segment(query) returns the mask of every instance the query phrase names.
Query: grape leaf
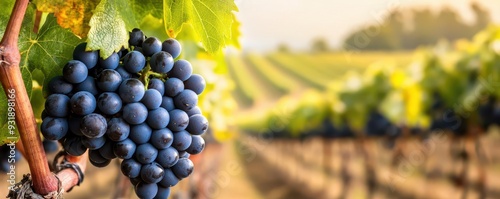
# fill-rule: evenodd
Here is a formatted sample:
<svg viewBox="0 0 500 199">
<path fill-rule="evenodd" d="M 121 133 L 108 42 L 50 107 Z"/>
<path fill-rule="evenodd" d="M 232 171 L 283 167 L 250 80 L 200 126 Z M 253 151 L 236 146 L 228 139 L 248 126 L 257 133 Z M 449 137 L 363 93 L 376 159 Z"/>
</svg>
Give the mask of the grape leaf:
<svg viewBox="0 0 500 199">
<path fill-rule="evenodd" d="M 136 21 L 130 5 L 119 0 L 101 0 L 101 1 L 94 11 L 94 14 L 90 21 L 90 29 L 87 40 L 88 44 L 86 48 L 94 50 L 100 50 L 100 56 L 107 59 L 113 52 L 117 52 L 123 47 L 127 48 L 129 35 L 128 30 L 131 30 L 139 25 Z"/>
<path fill-rule="evenodd" d="M 191 24 L 201 41 L 205 49 L 209 52 L 215 52 L 220 50 L 224 46 L 231 43 L 231 35 L 232 31 L 231 26 L 234 20 L 233 15 L 233 11 L 239 11 L 233 0 L 186 0 L 182 1 L 170 0 L 163 0 L 164 18 L 168 34 L 172 37 L 176 37 L 178 33 L 182 30 L 183 25 L 187 23 Z"/>
<path fill-rule="evenodd" d="M 99 2 L 101 0 L 36 0 L 32 0 L 36 5 L 38 10 L 45 12 L 54 13 L 57 19 L 58 24 L 62 27 L 71 29 L 73 33 L 81 37 L 85 37 L 90 29 L 89 22 L 91 18 L 93 11 Z"/>
<path fill-rule="evenodd" d="M 138 21 L 138 23 L 140 23 L 142 19 L 148 15 L 150 15 L 158 19 L 163 19 L 163 13 L 162 0 L 150 0 L 146 1 L 142 0 L 130 0 L 131 2 L 132 8 L 136 18 Z"/>
<path fill-rule="evenodd" d="M 236 16 L 233 12 L 233 23 L 231 27 L 231 40 L 229 44 L 233 45 L 234 46 L 239 49 L 241 49 L 241 45 L 239 39 L 239 38 L 241 35 L 240 28 L 241 24 L 236 18 Z"/>
</svg>

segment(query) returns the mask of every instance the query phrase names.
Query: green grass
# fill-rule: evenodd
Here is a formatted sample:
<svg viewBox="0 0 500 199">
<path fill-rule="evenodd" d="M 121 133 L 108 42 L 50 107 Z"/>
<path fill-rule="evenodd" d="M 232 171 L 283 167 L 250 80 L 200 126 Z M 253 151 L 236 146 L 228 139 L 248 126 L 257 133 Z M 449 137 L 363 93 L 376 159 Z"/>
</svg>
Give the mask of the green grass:
<svg viewBox="0 0 500 199">
<path fill-rule="evenodd" d="M 299 87 L 301 84 L 291 77 L 287 75 L 282 71 L 281 71 L 273 64 L 263 57 L 259 55 L 254 54 L 250 54 L 245 56 L 245 60 L 253 67 L 254 67 L 259 74 L 264 77 L 265 81 L 266 81 L 271 85 L 279 90 L 281 94 L 286 94 Z"/>
<path fill-rule="evenodd" d="M 239 56 L 228 56 L 226 60 L 231 77 L 235 83 L 237 88 L 235 90 L 235 94 L 239 99 L 237 100 L 241 102 L 245 105 L 252 105 L 258 93 L 257 90 L 258 88 L 254 86 L 255 84 L 254 80 L 248 77 L 249 72 L 246 65 Z"/>
</svg>

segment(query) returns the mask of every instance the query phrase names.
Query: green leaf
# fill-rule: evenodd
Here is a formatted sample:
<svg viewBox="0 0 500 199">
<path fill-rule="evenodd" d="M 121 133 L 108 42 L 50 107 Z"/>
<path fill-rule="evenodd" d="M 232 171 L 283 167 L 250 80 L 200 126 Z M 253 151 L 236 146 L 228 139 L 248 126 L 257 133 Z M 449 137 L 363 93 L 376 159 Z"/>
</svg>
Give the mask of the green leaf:
<svg viewBox="0 0 500 199">
<path fill-rule="evenodd" d="M 159 19 L 163 19 L 163 7 L 162 0 L 151 0 L 147 1 L 141 0 L 130 0 L 130 3 L 132 6 L 133 11 L 138 22 L 139 24 L 142 20 L 142 19 L 148 15 L 150 15 L 155 18 Z"/>
<path fill-rule="evenodd" d="M 117 52 L 123 47 L 128 48 L 128 41 L 129 35 L 128 30 L 131 30 L 138 25 L 131 8 L 129 4 L 119 0 L 101 0 L 101 1 L 96 8 L 90 22 L 90 26 L 91 28 L 89 32 L 87 41 L 88 43 L 87 48 L 93 50 L 100 50 L 100 56 L 107 59 L 113 52 Z"/>
<path fill-rule="evenodd" d="M 168 34 L 172 37 L 176 37 L 178 33 L 182 30 L 184 24 L 189 23 L 196 32 L 204 47 L 209 52 L 217 52 L 224 46 L 231 43 L 232 31 L 231 26 L 234 20 L 233 15 L 233 11 L 238 11 L 238 10 L 233 0 L 186 0 L 182 1 L 170 0 L 164 0 L 163 4 L 164 10 L 164 19 Z"/>
</svg>

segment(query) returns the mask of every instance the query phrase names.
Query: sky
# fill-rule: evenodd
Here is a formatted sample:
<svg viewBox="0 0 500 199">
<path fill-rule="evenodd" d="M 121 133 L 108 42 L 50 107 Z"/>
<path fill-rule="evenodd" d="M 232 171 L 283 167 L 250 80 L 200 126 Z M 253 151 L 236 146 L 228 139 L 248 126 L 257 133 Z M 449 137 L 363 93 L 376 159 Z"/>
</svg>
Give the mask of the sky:
<svg viewBox="0 0 500 199">
<path fill-rule="evenodd" d="M 309 49 L 312 41 L 317 38 L 321 37 L 326 39 L 331 47 L 339 47 L 344 39 L 354 30 L 362 26 L 375 23 L 386 13 L 395 8 L 422 7 L 429 6 L 434 9 L 438 9 L 443 6 L 450 6 L 459 12 L 467 23 L 474 20 L 472 12 L 469 7 L 470 2 L 475 1 L 480 3 L 484 7 L 489 8 L 494 23 L 500 24 L 500 0 L 339 0 L 234 0 L 240 9 L 237 15 L 242 24 L 241 27 L 242 34 L 241 41 L 244 51 L 267 51 L 274 50 L 279 44 L 284 43 L 292 49 L 301 50 Z"/>
</svg>

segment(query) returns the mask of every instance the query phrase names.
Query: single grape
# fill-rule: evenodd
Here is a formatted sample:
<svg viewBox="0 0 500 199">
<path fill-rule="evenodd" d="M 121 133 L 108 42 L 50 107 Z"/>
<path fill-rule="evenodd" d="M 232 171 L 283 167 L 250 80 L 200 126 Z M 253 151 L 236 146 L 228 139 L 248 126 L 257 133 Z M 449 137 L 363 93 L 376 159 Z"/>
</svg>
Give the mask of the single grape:
<svg viewBox="0 0 500 199">
<path fill-rule="evenodd" d="M 121 170 L 124 175 L 130 178 L 134 178 L 139 177 L 142 165 L 142 164 L 131 158 L 132 159 L 127 159 L 122 161 L 121 166 Z"/>
<path fill-rule="evenodd" d="M 176 107 L 182 110 L 187 111 L 191 109 L 197 105 L 198 101 L 198 97 L 196 93 L 195 92 L 188 89 L 186 89 L 173 98 L 174 99 L 174 103 Z"/>
<path fill-rule="evenodd" d="M 142 53 L 137 51 L 131 51 L 124 56 L 123 62 L 123 66 L 128 72 L 132 73 L 136 73 L 140 71 L 145 67 L 146 63 L 146 59 Z"/>
<path fill-rule="evenodd" d="M 164 175 L 162 179 L 158 184 L 164 187 L 171 187 L 177 185 L 177 184 L 179 181 L 179 180 L 175 175 L 171 169 L 164 169 Z"/>
<path fill-rule="evenodd" d="M 165 95 L 170 97 L 174 97 L 184 90 L 184 84 L 180 79 L 176 78 L 169 78 L 169 79 L 165 81 Z"/>
<path fill-rule="evenodd" d="M 152 130 L 146 123 L 142 123 L 142 124 L 132 126 L 130 130 L 129 138 L 137 144 L 142 144 L 146 143 L 150 140 L 152 132 Z"/>
<path fill-rule="evenodd" d="M 201 136 L 197 135 L 193 135 L 192 137 L 192 141 L 190 146 L 186 149 L 186 152 L 193 155 L 201 153 L 204 150 L 205 146 L 205 141 Z"/>
<path fill-rule="evenodd" d="M 118 90 L 118 92 L 123 102 L 128 103 L 135 102 L 139 102 L 143 97 L 145 93 L 144 86 L 142 82 L 137 79 L 128 78 L 130 79 L 125 79 L 121 84 Z"/>
<path fill-rule="evenodd" d="M 151 78 L 149 82 L 148 89 L 156 89 L 163 97 L 164 93 L 164 82 L 161 80 L 157 78 Z"/>
<path fill-rule="evenodd" d="M 88 75 L 88 69 L 83 62 L 77 61 L 79 60 L 71 60 L 64 66 L 63 71 L 63 76 L 66 81 L 70 83 L 74 83 L 74 84 L 83 82 L 87 77 Z"/>
<path fill-rule="evenodd" d="M 101 168 L 108 166 L 110 164 L 111 160 L 107 160 L 104 162 L 96 162 L 91 159 L 88 159 L 91 161 L 89 161 L 93 166 Z"/>
<path fill-rule="evenodd" d="M 50 116 L 57 117 L 67 117 L 69 114 L 69 99 L 66 95 L 60 94 L 51 94 L 53 95 L 49 95 L 45 102 L 45 109 L 46 113 Z"/>
<path fill-rule="evenodd" d="M 104 59 L 103 60 L 100 56 L 98 63 L 101 68 L 106 69 L 114 69 L 118 67 L 120 59 L 120 56 L 116 53 L 112 53 L 108 58 Z"/>
<path fill-rule="evenodd" d="M 142 199 L 152 199 L 156 196 L 158 189 L 158 187 L 156 183 L 151 183 L 139 182 L 135 187 L 135 191 L 137 196 Z"/>
<path fill-rule="evenodd" d="M 168 53 L 163 51 L 159 51 L 152 55 L 150 61 L 151 70 L 155 72 L 162 73 L 167 73 L 173 68 L 174 64 L 174 60 L 172 56 Z"/>
<path fill-rule="evenodd" d="M 97 86 L 94 78 L 90 76 L 88 76 L 84 81 L 80 83 L 75 85 L 74 88 L 73 92 L 86 91 L 92 94 L 93 95 L 98 95 L 99 93 L 99 89 L 98 91 Z"/>
<path fill-rule="evenodd" d="M 135 159 L 139 162 L 143 164 L 147 164 L 153 162 L 156 158 L 158 154 L 158 150 L 152 145 L 150 143 L 146 143 L 144 144 L 138 145 L 135 152 Z"/>
<path fill-rule="evenodd" d="M 52 153 L 57 151 L 59 147 L 59 145 L 57 141 L 50 140 L 48 139 L 44 139 L 43 142 L 43 147 L 45 152 L 48 153 Z"/>
<path fill-rule="evenodd" d="M 173 98 L 165 96 L 162 97 L 162 102 L 160 106 L 168 111 L 170 111 L 174 109 L 175 109 L 174 101 Z"/>
<path fill-rule="evenodd" d="M 101 155 L 105 158 L 110 160 L 115 158 L 117 157 L 114 153 L 113 147 L 114 147 L 115 142 L 111 141 L 112 140 L 107 140 L 105 144 L 101 147 L 98 149 Z M 103 137 L 104 139 L 104 136 Z"/>
<path fill-rule="evenodd" d="M 185 112 L 188 114 L 188 116 L 192 116 L 198 114 L 202 114 L 201 109 L 197 106 L 196 106 L 191 109 Z"/>
<path fill-rule="evenodd" d="M 206 83 L 203 77 L 202 76 L 197 74 L 193 74 L 185 81 L 184 82 L 184 87 L 185 89 L 189 89 L 193 91 L 198 95 L 202 93 L 206 86 Z"/>
<path fill-rule="evenodd" d="M 145 122 L 148 116 L 148 112 L 147 108 L 141 103 L 137 102 L 135 103 L 131 103 L 124 106 L 123 110 L 123 114 L 122 116 L 125 121 L 132 125 L 139 124 Z"/>
<path fill-rule="evenodd" d="M 96 100 L 94 96 L 94 95 L 89 92 L 85 91 L 81 91 L 76 93 L 71 97 L 70 101 L 70 105 L 72 113 L 82 116 L 89 115 L 87 114 L 93 113 L 96 108 Z"/>
<path fill-rule="evenodd" d="M 190 134 L 195 135 L 201 135 L 207 131 L 208 127 L 208 121 L 204 116 L 200 114 L 197 114 L 189 117 L 189 123 L 186 129 Z"/>
<path fill-rule="evenodd" d="M 80 126 L 82 119 L 82 117 L 73 115 L 69 117 L 68 122 L 70 132 L 75 135 L 79 136 L 83 136 L 83 135 L 80 130 Z"/>
<path fill-rule="evenodd" d="M 169 74 L 169 77 L 174 77 L 179 79 L 183 81 L 187 80 L 191 75 L 192 73 L 192 68 L 191 63 L 185 60 L 179 60 L 175 62 L 173 67 L 168 74 Z"/>
<path fill-rule="evenodd" d="M 169 147 L 158 151 L 158 154 L 156 160 L 154 161 L 158 163 L 164 168 L 169 168 L 176 164 L 180 157 L 178 152 L 175 148 L 171 147 Z"/>
<path fill-rule="evenodd" d="M 100 154 L 98 150 L 89 150 L 89 159 L 92 164 L 97 167 L 104 167 L 108 165 L 109 164 L 109 160 L 105 158 Z"/>
<path fill-rule="evenodd" d="M 102 113 L 109 115 L 113 115 L 117 113 L 121 110 L 122 106 L 122 102 L 121 99 L 118 94 L 111 92 L 105 92 L 101 94 L 100 94 L 97 100 L 97 106 Z"/>
<path fill-rule="evenodd" d="M 100 137 L 104 135 L 107 129 L 107 124 L 106 120 L 102 115 L 94 113 L 84 116 L 80 124 L 80 130 L 83 135 L 89 138 L 95 138 Z"/>
<path fill-rule="evenodd" d="M 189 158 L 190 156 L 190 154 L 185 151 L 180 151 L 179 154 L 179 158 Z"/>
<path fill-rule="evenodd" d="M 104 69 L 98 76 L 96 81 L 97 85 L 97 87 L 103 91 L 113 92 L 116 91 L 122 82 L 122 78 L 119 72 L 116 71 L 112 69 Z"/>
<path fill-rule="evenodd" d="M 175 109 L 169 112 L 170 117 L 170 121 L 167 127 L 173 131 L 180 131 L 186 129 L 189 123 L 189 117 L 187 113 L 179 109 Z"/>
<path fill-rule="evenodd" d="M 174 59 L 176 58 L 180 55 L 182 50 L 181 45 L 177 40 L 170 38 L 166 40 L 162 43 L 162 51 L 165 51 L 172 55 L 172 56 Z"/>
<path fill-rule="evenodd" d="M 81 140 L 83 138 L 80 136 L 68 136 L 63 140 L 62 145 L 67 154 L 74 156 L 80 156 L 84 154 L 86 152 L 87 148 L 87 147 L 84 146 Z"/>
<path fill-rule="evenodd" d="M 194 166 L 191 160 L 187 158 L 180 158 L 178 162 L 171 168 L 173 173 L 180 179 L 186 178 L 187 177 L 193 172 L 194 168 Z"/>
<path fill-rule="evenodd" d="M 162 102 L 162 96 L 160 92 L 158 90 L 154 89 L 148 89 L 145 93 L 141 101 L 148 109 L 153 110 L 159 108 Z"/>
<path fill-rule="evenodd" d="M 51 94 L 67 94 L 71 92 L 73 88 L 73 86 L 72 84 L 67 82 L 62 76 L 56 76 L 49 81 L 48 86 L 49 90 Z"/>
<path fill-rule="evenodd" d="M 68 130 L 68 123 L 66 119 L 64 118 L 60 118 L 46 117 L 43 121 L 41 125 L 41 132 L 43 136 L 47 139 L 52 140 L 58 140 L 62 138 L 67 134 Z"/>
<path fill-rule="evenodd" d="M 98 59 L 99 55 L 97 51 L 87 51 L 86 49 L 87 43 L 82 43 L 75 47 L 75 48 L 73 52 L 73 58 L 74 60 L 78 60 L 84 63 L 89 70 L 95 66 L 96 66 Z"/>
<path fill-rule="evenodd" d="M 138 28 L 134 28 L 129 34 L 129 42 L 128 40 L 129 45 L 134 46 L 138 46 L 140 47 L 145 39 L 144 33 L 139 29 Z"/>
<path fill-rule="evenodd" d="M 162 109 L 161 107 L 154 110 L 149 111 L 147 118 L 147 124 L 153 129 L 161 129 L 166 127 L 169 123 L 170 119 L 169 112 L 163 108 Z"/>
<path fill-rule="evenodd" d="M 129 124 L 125 122 L 122 118 L 112 118 L 108 123 L 108 127 L 106 133 L 108 138 L 113 141 L 120 141 L 124 140 L 128 137 L 130 132 L 130 128 Z"/>
<path fill-rule="evenodd" d="M 156 183 L 160 182 L 164 175 L 164 170 L 158 163 L 154 162 L 153 163 L 147 164 L 142 166 L 140 174 L 142 180 L 147 183 Z"/>
<path fill-rule="evenodd" d="M 132 141 L 129 139 L 125 139 L 125 140 L 115 143 L 113 147 L 114 154 L 118 157 L 124 159 L 128 159 L 132 158 L 136 150 L 136 144 Z"/>
<path fill-rule="evenodd" d="M 191 145 L 192 139 L 191 135 L 186 131 L 184 130 L 182 131 L 172 133 L 174 134 L 174 140 L 172 144 L 173 147 L 179 151 L 183 151 L 185 150 Z"/>
<path fill-rule="evenodd" d="M 170 195 L 170 187 L 168 187 L 158 186 L 158 190 L 156 196 L 155 195 L 154 199 L 167 199 Z"/>
<path fill-rule="evenodd" d="M 126 79 L 131 78 L 133 77 L 131 73 L 130 73 L 121 65 L 119 65 L 115 70 L 119 73 L 122 78 L 122 79 Z"/>
<path fill-rule="evenodd" d="M 150 142 L 152 145 L 158 149 L 164 149 L 169 147 L 172 145 L 174 137 L 172 131 L 167 128 L 162 128 L 164 129 L 155 130 L 152 132 Z"/>
<path fill-rule="evenodd" d="M 151 56 L 156 53 L 161 51 L 162 49 L 162 44 L 160 40 L 158 38 L 154 37 L 147 37 L 149 38 L 145 39 L 141 47 L 142 47 L 143 53 L 146 56 Z"/>
<path fill-rule="evenodd" d="M 95 150 L 101 148 L 106 142 L 106 138 L 104 136 L 95 138 L 88 138 L 84 136 L 82 138 L 82 142 L 84 146 L 91 150 Z"/>
</svg>

